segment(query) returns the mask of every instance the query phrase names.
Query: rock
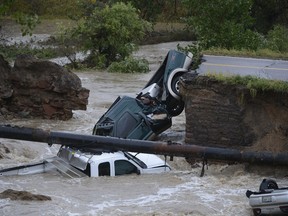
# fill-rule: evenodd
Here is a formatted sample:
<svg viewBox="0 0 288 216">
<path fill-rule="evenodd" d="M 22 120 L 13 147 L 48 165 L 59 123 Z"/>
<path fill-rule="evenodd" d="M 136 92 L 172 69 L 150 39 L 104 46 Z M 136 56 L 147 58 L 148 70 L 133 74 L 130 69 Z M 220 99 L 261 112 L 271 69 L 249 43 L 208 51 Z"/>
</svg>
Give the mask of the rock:
<svg viewBox="0 0 288 216">
<path fill-rule="evenodd" d="M 23 191 L 19 191 L 11 189 L 8 189 L 0 193 L 0 199 L 6 199 L 8 198 L 12 200 L 16 200 L 31 201 L 45 201 L 52 200 L 51 197 L 43 195 L 35 194 L 29 193 L 31 192 Z"/>
<path fill-rule="evenodd" d="M 271 91 L 259 92 L 255 95 L 251 94 L 250 90 L 243 86 L 231 85 L 220 82 L 213 78 L 204 76 L 191 77 L 187 76 L 182 79 L 180 91 L 185 101 L 186 129 L 185 142 L 198 145 L 221 147 L 228 147 L 240 149 L 249 149 L 255 151 L 271 151 L 275 152 L 288 151 L 288 97 L 287 93 L 278 93 Z"/>
<path fill-rule="evenodd" d="M 0 144 L 0 159 L 2 159 L 8 156 L 6 155 L 10 153 L 10 149 L 5 145 L 1 143 Z"/>
<path fill-rule="evenodd" d="M 0 111 L 2 115 L 8 116 L 6 110 L 7 110 L 15 116 L 22 118 L 37 117 L 41 118 L 67 120 L 73 116 L 72 110 L 86 110 L 88 102 L 89 90 L 82 87 L 81 81 L 78 76 L 67 69 L 55 63 L 49 61 L 37 59 L 29 55 L 19 55 L 16 60 L 13 69 L 1 56 L 0 61 L 0 78 L 2 78 L 0 82 L 0 99 L 1 109 L 6 111 L 4 113 Z"/>
<path fill-rule="evenodd" d="M 11 87 L 10 83 L 8 82 L 8 78 L 11 72 L 11 67 L 7 61 L 6 62 L 1 54 L 0 57 L 0 105 L 2 101 L 2 100 L 6 98 L 8 98 L 12 96 L 13 90 Z"/>
</svg>

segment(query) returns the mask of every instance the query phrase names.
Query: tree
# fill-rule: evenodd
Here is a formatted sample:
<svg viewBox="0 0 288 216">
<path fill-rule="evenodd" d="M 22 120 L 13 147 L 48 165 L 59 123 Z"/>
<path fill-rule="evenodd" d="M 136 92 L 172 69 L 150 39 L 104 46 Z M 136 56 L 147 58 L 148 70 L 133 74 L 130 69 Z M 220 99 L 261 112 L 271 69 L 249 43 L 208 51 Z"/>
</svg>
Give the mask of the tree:
<svg viewBox="0 0 288 216">
<path fill-rule="evenodd" d="M 71 33 L 72 37 L 78 41 L 80 41 L 84 49 L 90 53 L 86 61 L 89 65 L 88 66 L 108 67 L 111 63 L 111 62 L 124 60 L 128 56 L 136 49 L 135 43 L 144 37 L 145 32 L 149 26 L 149 23 L 141 19 L 137 13 L 136 9 L 130 4 L 116 3 L 111 6 L 106 5 L 104 8 L 95 8 L 92 14 L 79 22 L 76 28 L 72 29 Z"/>
<path fill-rule="evenodd" d="M 252 6 L 252 0 L 224 0 L 226 1 L 218 0 L 183 0 L 186 7 L 190 9 L 189 16 L 187 20 L 188 28 L 192 28 L 195 32 L 198 38 L 202 43 L 204 47 L 211 47 L 215 46 L 218 47 L 239 49 L 243 48 L 256 49 L 260 42 L 260 36 L 251 30 L 254 21 L 250 13 L 250 9 Z"/>
<path fill-rule="evenodd" d="M 288 52 L 288 28 L 285 27 L 280 25 L 275 25 L 273 29 L 268 32 L 267 37 L 267 45 L 269 49 L 279 52 Z"/>
<path fill-rule="evenodd" d="M 150 22 L 155 22 L 157 18 L 161 13 L 164 6 L 165 6 L 165 2 L 168 0 L 120 0 L 122 1 L 116 0 L 111 0 L 111 2 L 118 2 L 131 3 L 139 12 L 139 16 L 140 14 L 141 18 L 146 20 Z"/>
<path fill-rule="evenodd" d="M 21 11 L 16 10 L 14 9 L 13 11 L 13 8 L 17 2 L 16 0 L 3 0 L 3 1 L 0 5 L 0 32 L 1 30 L 1 22 L 3 18 L 3 16 L 8 15 L 12 15 L 15 19 L 21 26 L 22 35 L 32 34 L 32 31 L 39 22 L 39 19 L 37 15 L 35 14 L 26 14 Z"/>
<path fill-rule="evenodd" d="M 255 19 L 255 28 L 260 32 L 264 34 L 265 34 L 269 33 L 267 32 L 273 29 L 275 25 L 281 25 L 287 27 L 288 27 L 288 1 L 286 0 L 253 0 L 253 5 L 251 9 L 252 13 L 252 15 Z"/>
</svg>

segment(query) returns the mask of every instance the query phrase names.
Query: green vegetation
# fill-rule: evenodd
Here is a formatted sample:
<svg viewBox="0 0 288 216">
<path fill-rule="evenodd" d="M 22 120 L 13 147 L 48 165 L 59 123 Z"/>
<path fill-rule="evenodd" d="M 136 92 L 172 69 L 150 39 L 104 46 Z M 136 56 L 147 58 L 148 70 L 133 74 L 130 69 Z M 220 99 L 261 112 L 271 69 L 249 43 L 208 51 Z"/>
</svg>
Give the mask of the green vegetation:
<svg viewBox="0 0 288 216">
<path fill-rule="evenodd" d="M 14 60 L 16 55 L 21 54 L 30 54 L 40 59 L 50 59 L 55 57 L 56 56 L 60 56 L 62 53 L 59 52 L 59 49 L 53 48 L 31 48 L 31 46 L 27 44 L 17 44 L 19 45 L 14 45 L 8 46 L 10 47 L 0 45 L 0 55 L 3 55 L 7 61 Z"/>
<path fill-rule="evenodd" d="M 193 55 L 193 64 L 191 70 L 195 70 L 199 67 L 202 62 L 202 55 L 203 57 L 202 51 L 202 47 L 198 44 L 200 43 L 196 43 L 189 45 L 186 47 L 181 47 L 178 43 L 177 48 L 178 50 L 184 52 L 184 53 L 191 52 Z"/>
<path fill-rule="evenodd" d="M 18 3 L 17 0 L 3 0 L 0 5 L 0 34 L 1 32 L 1 18 L 7 14 L 5 13 L 9 13 L 10 16 L 14 17 L 15 21 L 21 25 L 21 29 L 22 33 L 23 36 L 32 34 L 32 31 L 39 22 L 39 18 L 37 14 L 27 14 L 23 12 L 23 8 L 20 10 L 18 10 L 14 8 L 16 3 Z"/>
<path fill-rule="evenodd" d="M 111 6 L 107 5 L 102 8 L 97 7 L 92 10 L 90 15 L 85 17 L 77 22 L 76 26 L 64 29 L 60 35 L 57 38 L 62 48 L 68 54 L 65 56 L 80 50 L 87 52 L 88 56 L 81 64 L 88 67 L 107 68 L 113 62 L 120 62 L 132 55 L 132 52 L 136 50 L 137 46 L 136 44 L 144 37 L 145 33 L 149 28 L 150 26 L 148 22 L 140 18 L 135 9 L 131 4 L 116 3 Z"/>
<path fill-rule="evenodd" d="M 127 58 L 120 62 L 114 62 L 108 67 L 108 71 L 110 72 L 129 73 L 145 73 L 149 72 L 149 64 L 147 60 L 145 59 L 137 59 L 130 57 Z"/>
<path fill-rule="evenodd" d="M 32 31 L 39 22 L 39 18 L 63 18 L 72 20 L 75 25 L 63 28 L 57 35 L 57 42 L 60 52 L 49 49 L 30 50 L 40 56 L 60 55 L 58 53 L 69 57 L 80 51 L 87 51 L 88 57 L 81 63 L 81 67 L 88 67 L 107 68 L 114 62 L 120 63 L 110 67 L 117 70 L 126 66 L 128 71 L 135 67 L 135 63 L 130 62 L 132 52 L 136 50 L 138 44 L 166 42 L 178 40 L 197 41 L 197 46 L 193 45 L 180 49 L 184 51 L 192 51 L 198 63 L 201 64 L 201 52 L 207 54 L 214 54 L 288 59 L 288 0 L 243 0 L 239 1 L 231 0 L 156 0 L 32 0 L 3 0 L 0 6 L 0 26 L 4 17 L 14 18 L 22 27 L 23 35 L 32 33 Z M 2 55 L 11 57 L 17 49 L 0 46 Z M 28 52 L 29 46 L 19 47 L 18 53 Z M 72 67 L 79 67 L 79 63 L 71 59 Z M 150 34 L 151 26 L 155 33 Z M 121 62 L 128 59 L 127 65 Z M 0 28 L 0 42 L 2 33 Z M 162 22 L 162 27 L 158 24 Z"/>
<path fill-rule="evenodd" d="M 149 23 L 141 19 L 138 15 L 135 8 L 130 4 L 116 3 L 111 6 L 106 5 L 103 9 L 95 8 L 89 16 L 79 21 L 76 26 L 66 31 L 66 35 L 71 36 L 71 41 L 77 41 L 77 44 L 85 51 L 89 51 L 89 55 L 84 63 L 91 67 L 107 68 L 111 63 L 121 61 L 130 56 L 137 47 L 136 42 L 142 39 L 145 33 L 149 28 Z"/>
<path fill-rule="evenodd" d="M 204 49 L 219 48 L 230 50 L 240 50 L 244 49 L 249 50 L 256 51 L 260 49 L 270 49 L 276 52 L 288 52 L 288 33 L 287 23 L 276 24 L 268 30 L 266 29 L 268 33 L 267 35 L 262 34 L 259 32 L 255 31 L 255 21 L 257 17 L 253 17 L 251 11 L 251 7 L 260 2 L 253 0 L 244 0 L 240 1 L 228 0 L 224 1 L 220 0 L 209 1 L 209 0 L 192 0 L 186 1 L 186 5 L 190 8 L 190 16 L 187 17 L 187 26 L 195 32 L 199 41 Z M 288 4 L 283 1 L 282 2 L 288 7 Z"/>
<path fill-rule="evenodd" d="M 227 84 L 236 85 L 241 85 L 246 87 L 249 89 L 252 96 L 255 97 L 257 92 L 274 91 L 272 92 L 288 93 L 288 82 L 281 81 L 277 80 L 270 80 L 248 75 L 249 76 L 243 76 L 237 75 L 229 76 L 221 74 L 209 74 L 207 75 L 214 78 L 217 80 Z"/>
<path fill-rule="evenodd" d="M 211 1 L 207 0 L 192 0 L 185 3 L 190 10 L 191 15 L 187 17 L 187 21 L 188 27 L 192 29 L 196 33 L 204 48 L 217 47 L 221 47 L 229 49 L 233 48 L 238 49 L 244 48 L 255 49 L 259 46 L 260 38 L 258 34 L 250 29 L 253 24 L 253 20 L 249 12 L 252 1 L 248 0 L 237 1 L 231 0 L 215 0 Z"/>
<path fill-rule="evenodd" d="M 110 2 L 115 3 L 120 2 L 129 3 L 138 10 L 139 10 L 140 13 L 139 14 L 141 18 L 146 20 L 150 22 L 155 22 L 160 14 L 161 14 L 162 8 L 163 8 L 165 4 L 165 0 L 157 0 L 159 1 L 151 0 L 140 1 L 138 0 L 121 0 L 123 1 L 115 0 Z"/>
<path fill-rule="evenodd" d="M 277 52 L 267 48 L 265 49 L 250 50 L 244 49 L 238 50 L 234 49 L 218 48 L 213 48 L 215 47 L 207 49 L 206 49 L 202 51 L 203 54 L 212 55 L 234 56 L 243 57 L 263 58 L 276 59 L 283 59 L 288 60 L 288 52 L 280 53 L 282 52 Z"/>
<path fill-rule="evenodd" d="M 277 25 L 273 27 L 273 29 L 268 32 L 267 39 L 267 48 L 269 48 L 274 51 L 282 53 L 286 52 L 287 54 L 288 50 L 288 28 L 285 27 L 280 25 Z"/>
</svg>

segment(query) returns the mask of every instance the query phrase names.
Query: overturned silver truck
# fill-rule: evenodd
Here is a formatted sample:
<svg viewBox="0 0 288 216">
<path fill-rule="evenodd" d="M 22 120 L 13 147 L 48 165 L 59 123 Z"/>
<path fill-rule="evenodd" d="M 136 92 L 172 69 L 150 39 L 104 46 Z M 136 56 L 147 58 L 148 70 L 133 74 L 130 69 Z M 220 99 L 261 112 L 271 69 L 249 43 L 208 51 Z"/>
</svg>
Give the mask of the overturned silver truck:
<svg viewBox="0 0 288 216">
<path fill-rule="evenodd" d="M 174 50 L 170 50 L 159 68 L 148 82 L 135 98 L 126 96 L 122 97 L 118 97 L 105 114 L 99 120 L 95 125 L 93 131 L 93 135 L 115 137 L 129 139 L 148 140 L 170 128 L 172 123 L 171 118 L 180 114 L 184 108 L 184 104 L 179 93 L 179 79 L 185 73 L 190 72 L 190 68 L 193 62 L 191 53 L 185 53 Z M 62 145 L 56 157 L 46 159 L 38 163 L 28 164 L 11 168 L 0 170 L 0 175 L 19 175 L 40 173 L 52 170 L 57 170 L 66 176 L 73 177 L 91 176 L 93 177 L 106 175 L 111 176 L 135 173 L 139 174 L 148 173 L 157 173 L 171 170 L 170 166 L 164 161 L 155 155 L 122 151 L 110 151 L 98 149 L 96 152 L 91 149 L 81 147 Z M 13 138 L 18 139 L 16 134 Z"/>
<path fill-rule="evenodd" d="M 247 190 L 246 193 L 247 198 L 249 198 L 249 204 L 252 208 L 254 216 L 267 215 L 287 215 L 288 213 L 288 187 L 279 187 L 276 181 L 272 179 L 263 179 L 259 187 L 259 191 L 253 191 Z"/>
</svg>

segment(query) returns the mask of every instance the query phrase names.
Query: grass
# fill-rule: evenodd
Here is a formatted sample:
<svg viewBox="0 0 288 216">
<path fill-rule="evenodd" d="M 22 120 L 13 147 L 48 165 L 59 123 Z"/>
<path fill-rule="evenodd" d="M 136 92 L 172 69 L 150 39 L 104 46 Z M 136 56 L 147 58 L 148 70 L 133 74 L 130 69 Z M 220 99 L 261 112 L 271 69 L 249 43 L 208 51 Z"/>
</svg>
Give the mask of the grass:
<svg viewBox="0 0 288 216">
<path fill-rule="evenodd" d="M 210 77 L 212 77 L 217 80 L 227 84 L 236 85 L 240 85 L 245 86 L 252 92 L 255 97 L 256 93 L 256 92 L 260 91 L 264 92 L 267 91 L 271 91 L 281 93 L 288 93 L 288 82 L 277 80 L 269 80 L 249 75 L 247 76 L 233 75 L 229 76 L 221 74 L 211 74 L 213 73 L 207 75 Z"/>
<path fill-rule="evenodd" d="M 6 46 L 4 45 L 0 45 L 0 54 L 2 54 L 6 60 L 10 61 L 15 60 L 15 56 L 19 55 L 20 54 L 29 54 L 34 56 L 40 59 L 48 59 L 53 58 L 58 56 L 62 56 L 62 54 L 58 49 L 54 48 L 32 48 L 28 45 L 20 44 L 16 45 Z"/>
<path fill-rule="evenodd" d="M 288 60 L 288 53 L 283 53 L 277 52 L 267 49 L 260 49 L 255 51 L 251 50 L 231 50 L 220 48 L 210 48 L 212 49 L 204 50 L 203 49 L 203 54 L 210 55 L 221 55 L 226 56 L 245 57 L 260 58 L 279 59 Z"/>
</svg>

